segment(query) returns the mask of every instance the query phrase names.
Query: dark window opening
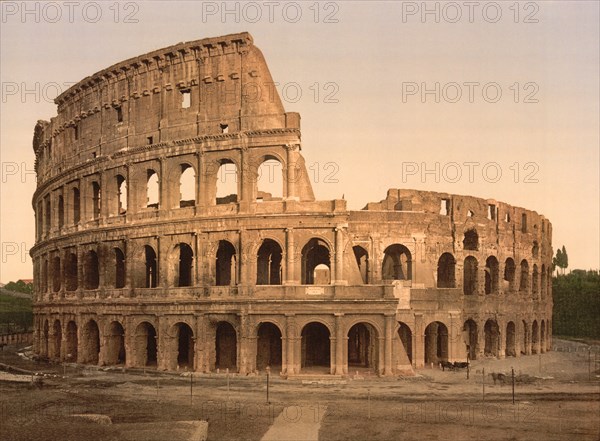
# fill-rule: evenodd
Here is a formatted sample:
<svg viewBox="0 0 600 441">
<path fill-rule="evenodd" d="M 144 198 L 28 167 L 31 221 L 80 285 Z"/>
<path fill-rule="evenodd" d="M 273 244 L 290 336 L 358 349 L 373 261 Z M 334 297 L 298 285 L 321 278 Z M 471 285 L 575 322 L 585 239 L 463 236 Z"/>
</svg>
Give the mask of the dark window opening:
<svg viewBox="0 0 600 441">
<path fill-rule="evenodd" d="M 330 270 L 331 266 L 329 246 L 321 239 L 313 238 L 305 245 L 302 251 L 302 278 L 303 284 L 311 285 L 309 284 L 324 285 L 330 283 Z"/>
<path fill-rule="evenodd" d="M 229 242 L 225 240 L 220 240 L 216 257 L 216 286 L 224 286 L 237 285 L 237 260 L 236 251 L 233 245 Z"/>
<path fill-rule="evenodd" d="M 78 270 L 77 253 L 69 253 L 66 259 L 65 266 L 65 287 L 66 291 L 73 291 L 77 290 L 78 286 Z"/>
<path fill-rule="evenodd" d="M 74 127 L 74 139 L 77 140 L 79 139 L 79 128 L 76 124 Z"/>
<path fill-rule="evenodd" d="M 301 338 L 301 368 L 314 367 L 330 367 L 330 333 L 327 327 L 320 323 L 313 322 L 308 324 L 302 329 Z"/>
<path fill-rule="evenodd" d="M 122 250 L 118 248 L 114 248 L 115 256 L 115 288 L 125 288 L 125 256 Z"/>
<path fill-rule="evenodd" d="M 528 228 L 527 225 L 527 216 L 524 212 L 522 215 L 521 228 L 522 233 L 527 233 Z"/>
<path fill-rule="evenodd" d="M 478 234 L 476 230 L 474 229 L 469 229 L 471 230 L 467 230 L 464 234 L 463 245 L 463 249 L 468 250 L 478 250 Z"/>
<path fill-rule="evenodd" d="M 80 192 L 78 188 L 73 188 L 73 220 L 75 225 L 79 223 L 80 219 Z"/>
<path fill-rule="evenodd" d="M 123 122 L 123 116 L 122 107 L 120 106 L 116 107 L 115 107 L 117 118 L 117 122 Z"/>
<path fill-rule="evenodd" d="M 410 251 L 403 245 L 395 244 L 387 247 L 384 253 L 384 257 L 382 265 L 382 280 L 412 280 L 412 259 Z"/>
<path fill-rule="evenodd" d="M 532 257 L 534 258 L 538 258 L 539 252 L 539 246 L 537 241 L 535 241 L 533 242 L 532 251 Z"/>
<path fill-rule="evenodd" d="M 237 366 L 237 338 L 236 331 L 230 323 L 226 322 L 219 322 L 216 329 L 216 337 L 215 341 L 216 351 L 216 362 L 215 367 L 218 369 L 225 369 L 236 370 Z"/>
<path fill-rule="evenodd" d="M 99 286 L 99 261 L 97 253 L 94 251 L 88 251 L 85 256 L 84 265 L 84 285 L 85 289 L 97 289 Z"/>
<path fill-rule="evenodd" d="M 177 363 L 178 367 L 182 367 L 193 370 L 194 366 L 194 341 L 192 329 L 186 323 L 177 323 L 177 343 L 178 347 L 177 352 Z"/>
<path fill-rule="evenodd" d="M 94 181 L 93 183 L 92 181 L 93 203 L 93 218 L 96 219 L 100 217 L 101 205 L 101 190 L 100 185 L 98 182 Z"/>
<path fill-rule="evenodd" d="M 529 286 L 529 281 L 528 283 L 529 275 L 528 263 L 526 260 L 522 260 L 520 267 L 521 271 L 520 272 L 520 280 L 519 291 L 523 293 L 524 293 L 528 290 Z"/>
<path fill-rule="evenodd" d="M 469 319 L 464 323 L 463 330 L 466 334 L 467 342 L 467 355 L 470 360 L 473 360 L 477 359 L 478 352 L 479 348 L 478 337 L 478 327 L 475 321 Z"/>
<path fill-rule="evenodd" d="M 496 321 L 492 320 L 487 320 L 484 326 L 485 341 L 484 350 L 484 355 L 489 356 L 498 357 L 499 352 L 500 338 L 500 334 L 498 325 Z"/>
<path fill-rule="evenodd" d="M 146 273 L 145 282 L 145 288 L 157 288 L 158 273 L 158 269 L 157 258 L 156 254 L 154 250 L 151 246 L 145 245 L 145 275 Z"/>
<path fill-rule="evenodd" d="M 369 258 L 368 253 L 363 247 L 359 246 L 354 246 L 353 249 L 354 254 L 361 277 L 363 283 L 368 285 L 369 281 Z"/>
<path fill-rule="evenodd" d="M 538 298 L 539 296 L 539 275 L 538 268 L 536 264 L 533 265 L 532 276 L 532 293 L 534 298 Z"/>
<path fill-rule="evenodd" d="M 438 261 L 437 272 L 437 288 L 455 288 L 456 284 L 455 275 L 455 271 L 456 261 L 453 255 L 449 253 L 443 253 L 440 257 Z"/>
<path fill-rule="evenodd" d="M 476 258 L 472 256 L 467 256 L 464 261 L 463 276 L 463 293 L 466 295 L 473 295 L 477 293 L 478 287 L 478 263 Z"/>
<path fill-rule="evenodd" d="M 408 359 L 409 363 L 412 363 L 412 332 L 409 327 L 406 323 L 399 322 L 398 334 Z"/>
<path fill-rule="evenodd" d="M 488 219 L 493 220 L 495 221 L 497 218 L 497 208 L 495 205 L 491 204 L 489 204 L 488 207 Z"/>
<path fill-rule="evenodd" d="M 220 126 L 221 131 L 223 134 L 227 134 L 229 132 L 229 128 L 228 124 L 225 124 L 221 123 Z"/>
<path fill-rule="evenodd" d="M 282 259 L 282 250 L 279 244 L 273 240 L 269 239 L 265 239 L 259 249 L 257 256 L 257 285 L 280 285 L 282 278 L 282 269 L 281 265 Z"/>
<path fill-rule="evenodd" d="M 425 328 L 425 347 L 424 360 L 426 364 L 432 363 L 435 365 L 442 361 L 448 361 L 448 331 L 446 326 L 440 322 L 432 322 Z"/>
<path fill-rule="evenodd" d="M 263 370 L 270 366 L 273 373 L 279 372 L 282 364 L 282 335 L 278 327 L 271 323 L 262 323 L 259 327 L 257 335 L 257 347 L 256 368 L 259 370 Z"/>
<path fill-rule="evenodd" d="M 61 286 L 61 262 L 60 257 L 57 256 L 53 258 L 52 263 L 52 278 L 53 278 L 52 282 L 53 292 L 57 292 L 60 290 Z"/>
<path fill-rule="evenodd" d="M 179 268 L 177 286 L 182 287 L 192 286 L 193 260 L 193 252 L 191 248 L 188 244 L 183 243 L 179 245 Z"/>
<path fill-rule="evenodd" d="M 351 327 L 348 333 L 348 341 L 347 345 L 348 357 L 348 367 L 376 368 L 378 361 L 378 349 L 376 332 L 371 325 L 363 323 L 359 323 Z"/>
<path fill-rule="evenodd" d="M 62 195 L 61 194 L 58 198 L 58 227 L 61 228 L 64 226 L 64 199 Z"/>
<path fill-rule="evenodd" d="M 153 136 L 148 136 L 147 139 L 147 143 L 148 145 L 152 145 L 153 143 Z"/>
<path fill-rule="evenodd" d="M 505 262 L 504 279 L 508 283 L 508 287 L 509 291 L 514 291 L 514 287 L 515 277 L 516 268 L 514 260 L 511 258 L 507 258 Z"/>
<path fill-rule="evenodd" d="M 489 256 L 486 261 L 485 272 L 485 294 L 494 294 L 498 292 L 499 266 L 498 260 L 493 256 Z"/>
</svg>

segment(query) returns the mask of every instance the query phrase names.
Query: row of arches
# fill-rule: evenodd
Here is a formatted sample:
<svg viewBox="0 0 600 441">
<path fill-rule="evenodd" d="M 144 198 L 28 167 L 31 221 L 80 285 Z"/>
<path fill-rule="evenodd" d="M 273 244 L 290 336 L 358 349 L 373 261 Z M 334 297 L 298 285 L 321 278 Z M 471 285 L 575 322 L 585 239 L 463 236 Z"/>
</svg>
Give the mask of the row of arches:
<svg viewBox="0 0 600 441">
<path fill-rule="evenodd" d="M 125 215 L 134 203 L 136 212 L 142 209 L 183 208 L 197 205 L 200 192 L 200 184 L 195 166 L 190 162 L 181 162 L 161 179 L 161 167 L 157 164 L 148 165 L 144 171 L 144 177 L 137 176 L 128 180 L 126 171 L 118 171 L 95 177 L 79 185 L 55 190 L 56 195 L 49 193 L 41 197 L 37 209 L 38 239 L 55 227 L 61 229 L 69 223 L 76 226 L 81 220 L 98 219 L 104 213 L 110 216 Z M 207 165 L 206 176 L 210 177 L 205 183 L 210 189 L 209 204 L 216 205 L 239 202 L 242 192 L 239 167 L 233 159 L 219 159 Z M 284 183 L 286 172 L 281 159 L 273 155 L 264 155 L 252 169 L 251 175 L 255 187 L 252 193 L 256 202 L 283 200 L 286 189 Z M 169 188 L 168 202 L 163 199 L 162 187 Z M 132 197 L 131 193 L 135 191 L 139 193 L 140 186 L 144 186 L 142 193 Z M 82 192 L 89 196 L 82 199 Z M 52 212 L 55 206 L 56 213 Z M 135 181 L 130 185 L 130 180 Z"/>
<path fill-rule="evenodd" d="M 498 294 L 502 281 L 507 285 L 505 291 L 513 292 L 518 291 L 525 294 L 530 290 L 535 297 L 544 299 L 551 286 L 551 273 L 547 271 L 545 263 L 541 265 L 541 272 L 535 263 L 530 276 L 529 263 L 525 258 L 521 261 L 519 266 L 518 289 L 516 276 L 517 270 L 514 260 L 510 257 L 505 260 L 502 278 L 500 280 L 500 267 L 498 259 L 494 256 L 490 256 L 485 260 L 483 288 L 485 294 Z M 437 288 L 456 288 L 456 260 L 451 253 L 446 252 L 440 256 L 437 266 Z M 463 263 L 463 294 L 468 295 L 476 294 L 479 290 L 479 264 L 477 258 L 473 256 L 467 256 Z"/>
</svg>

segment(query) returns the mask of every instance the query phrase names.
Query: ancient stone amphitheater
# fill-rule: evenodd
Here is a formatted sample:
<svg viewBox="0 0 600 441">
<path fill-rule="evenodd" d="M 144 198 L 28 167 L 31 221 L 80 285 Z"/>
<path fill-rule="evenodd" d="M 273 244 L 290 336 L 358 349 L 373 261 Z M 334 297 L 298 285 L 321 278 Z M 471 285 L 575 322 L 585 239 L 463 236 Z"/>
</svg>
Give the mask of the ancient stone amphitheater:
<svg viewBox="0 0 600 441">
<path fill-rule="evenodd" d="M 263 89 L 273 82 L 264 58 L 248 33 L 176 44 L 117 64 L 88 77 L 56 97 L 57 117 L 36 123 L 33 142 L 38 183 L 32 202 L 36 215 L 36 245 L 31 249 L 35 278 L 35 351 L 40 357 L 58 361 L 203 372 L 227 370 L 243 374 L 270 369 L 283 375 L 316 374 L 343 375 L 357 371 L 386 375 L 408 374 L 421 367 L 488 356 L 503 357 L 544 352 L 551 343 L 551 223 L 535 212 L 493 200 L 424 191 L 390 189 L 385 199 L 356 212 L 347 209 L 345 200 L 316 201 L 301 150 L 300 115 L 286 112 L 276 91 Z M 280 195 L 261 190 L 266 162 L 281 181 Z M 221 194 L 227 178 L 236 178 L 232 192 Z"/>
</svg>

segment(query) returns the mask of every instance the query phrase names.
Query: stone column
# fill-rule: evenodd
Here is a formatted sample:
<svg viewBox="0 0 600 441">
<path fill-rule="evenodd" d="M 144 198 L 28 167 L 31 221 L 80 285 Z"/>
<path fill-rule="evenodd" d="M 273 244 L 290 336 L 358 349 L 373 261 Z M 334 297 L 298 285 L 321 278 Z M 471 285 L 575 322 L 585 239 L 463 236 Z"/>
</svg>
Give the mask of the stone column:
<svg viewBox="0 0 600 441">
<path fill-rule="evenodd" d="M 295 367 L 295 343 L 296 333 L 297 333 L 294 314 L 285 314 L 286 320 L 286 340 L 287 350 L 286 348 L 285 372 L 288 376 L 297 373 Z"/>
<path fill-rule="evenodd" d="M 392 356 L 392 348 L 394 324 L 395 314 L 385 314 L 385 339 L 384 344 L 385 348 L 384 351 L 385 353 L 383 374 L 387 376 L 393 375 Z"/>
<path fill-rule="evenodd" d="M 343 244 L 343 226 L 339 226 L 335 228 L 335 280 L 332 281 L 333 284 L 346 284 L 343 274 L 344 251 Z"/>
<path fill-rule="evenodd" d="M 299 144 L 288 144 L 285 146 L 287 153 L 286 163 L 287 169 L 287 189 L 286 200 L 297 200 L 299 199 L 296 193 L 296 182 L 298 178 L 296 171 L 296 156 L 295 151 L 299 148 Z"/>
<path fill-rule="evenodd" d="M 294 234 L 294 230 L 291 228 L 286 228 L 286 240 L 287 244 L 286 255 L 286 278 L 284 281 L 284 285 L 289 285 L 295 283 L 295 253 Z"/>
<path fill-rule="evenodd" d="M 343 355 L 344 353 L 344 345 L 345 339 L 342 322 L 344 315 L 343 313 L 336 313 L 335 316 L 335 356 L 334 375 L 344 375 L 344 370 L 343 368 L 345 364 Z"/>
<path fill-rule="evenodd" d="M 245 375 L 249 372 L 249 355 L 251 352 L 249 346 L 249 322 L 247 314 L 243 313 L 239 315 L 240 345 L 238 355 L 238 370 L 240 374 Z"/>
</svg>

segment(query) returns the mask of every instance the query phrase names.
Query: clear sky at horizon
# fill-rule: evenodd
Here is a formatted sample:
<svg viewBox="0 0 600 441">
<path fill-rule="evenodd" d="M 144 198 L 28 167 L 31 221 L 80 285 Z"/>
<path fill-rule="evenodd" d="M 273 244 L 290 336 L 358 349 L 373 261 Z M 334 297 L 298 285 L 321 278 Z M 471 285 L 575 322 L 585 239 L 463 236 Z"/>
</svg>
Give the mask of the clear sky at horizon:
<svg viewBox="0 0 600 441">
<path fill-rule="evenodd" d="M 32 267 L 27 251 L 34 245 L 34 214 L 30 203 L 35 184 L 32 136 L 36 120 L 53 117 L 57 110 L 51 99 L 70 85 L 119 61 L 180 42 L 249 30 L 265 57 L 288 111 L 300 112 L 302 119 L 302 146 L 317 199 L 346 198 L 350 209 L 360 209 L 368 202 L 384 199 L 389 188 L 413 188 L 490 198 L 537 211 L 553 222 L 553 247 L 567 246 L 570 268 L 600 268 L 600 219 L 599 2 L 577 2 L 499 2 L 501 15 L 485 1 L 471 12 L 460 1 L 458 10 L 448 3 L 428 2 L 431 13 L 422 15 L 421 2 L 278 2 L 269 18 L 269 7 L 262 3 L 227 3 L 230 12 L 222 16 L 222 2 L 155 2 L 99 3 L 99 10 L 88 2 L 78 2 L 71 18 L 64 2 L 55 10 L 43 2 L 23 17 L 20 2 L 2 2 L 0 69 L 2 88 L 0 139 L 2 178 L 0 197 L 0 225 L 2 248 L 0 282 L 32 277 Z M 473 179 L 469 179 L 467 163 L 476 162 Z M 455 164 L 459 164 L 462 175 L 457 179 Z M 436 170 L 440 171 L 421 175 L 422 169 Z"/>
</svg>

